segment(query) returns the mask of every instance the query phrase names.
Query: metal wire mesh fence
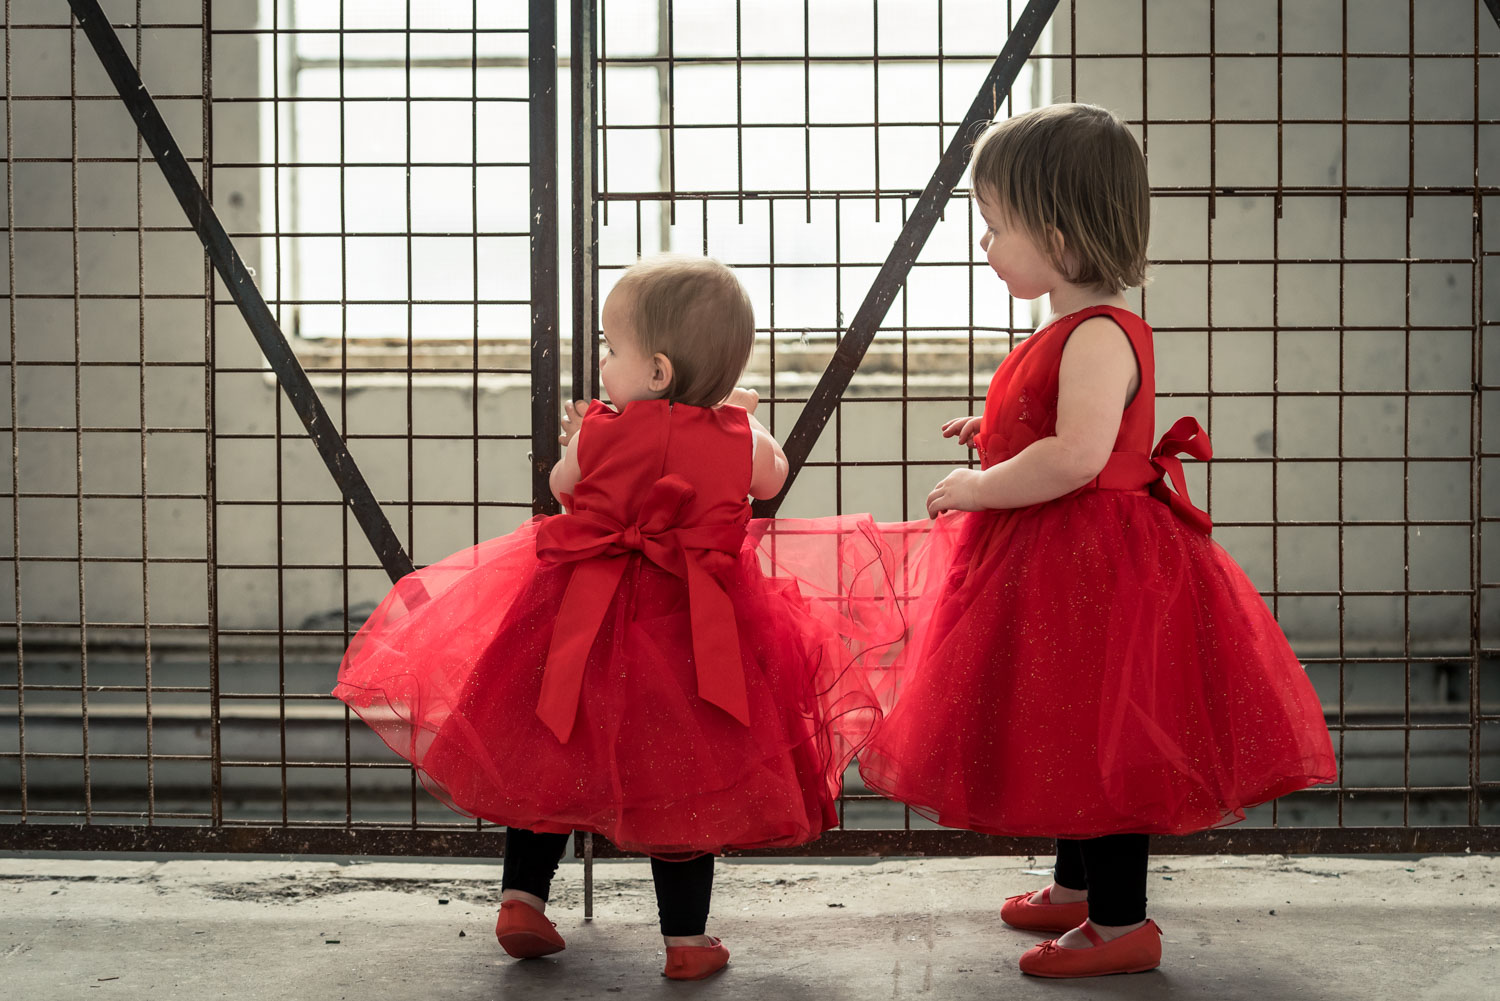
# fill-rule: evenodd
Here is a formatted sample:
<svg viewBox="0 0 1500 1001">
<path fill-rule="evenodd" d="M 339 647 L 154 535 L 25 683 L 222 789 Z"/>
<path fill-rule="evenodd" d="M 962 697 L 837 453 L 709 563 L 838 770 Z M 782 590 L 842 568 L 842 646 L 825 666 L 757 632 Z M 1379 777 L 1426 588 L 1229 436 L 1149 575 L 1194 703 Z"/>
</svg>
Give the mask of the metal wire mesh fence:
<svg viewBox="0 0 1500 1001">
<path fill-rule="evenodd" d="M 104 8 L 400 538 L 418 565 L 513 527 L 542 505 L 559 371 L 571 362 L 570 395 L 592 396 L 597 305 L 623 266 L 658 248 L 709 253 L 736 267 L 751 292 L 761 330 L 750 374 L 779 437 L 795 428 L 1024 6 L 986 2 L 576 0 L 555 62 L 553 7 L 472 3 L 134 2 Z M 1500 810 L 1500 573 L 1494 564 L 1493 405 L 1499 266 L 1500 27 L 1479 3 L 1079 0 L 1060 4 L 1009 90 L 989 95 L 996 116 L 1064 98 L 1108 105 L 1136 128 L 1153 176 L 1153 283 L 1134 301 L 1158 335 L 1159 422 L 1191 412 L 1214 434 L 1216 461 L 1190 483 L 1282 622 L 1325 702 L 1342 779 L 1257 810 L 1243 827 L 1183 841 L 1185 850 L 1493 849 Z M 16 847 L 167 847 L 436 854 L 492 852 L 496 832 L 443 809 L 328 692 L 340 650 L 389 583 L 94 57 L 64 9 L 14 0 L 6 5 L 9 477 L 0 716 L 0 841 Z M 1039 319 L 974 261 L 974 210 L 960 186 L 926 240 L 780 510 L 787 515 L 869 510 L 885 521 L 919 516 L 929 484 L 965 456 L 938 437 L 941 420 L 978 409 L 991 371 Z M 844 829 L 802 850 L 814 854 L 1015 850 L 1032 843 L 942 831 L 850 786 Z M 573 217 L 561 248 L 535 228 L 548 203 Z M 573 310 L 557 311 L 558 272 L 570 260 Z"/>
</svg>

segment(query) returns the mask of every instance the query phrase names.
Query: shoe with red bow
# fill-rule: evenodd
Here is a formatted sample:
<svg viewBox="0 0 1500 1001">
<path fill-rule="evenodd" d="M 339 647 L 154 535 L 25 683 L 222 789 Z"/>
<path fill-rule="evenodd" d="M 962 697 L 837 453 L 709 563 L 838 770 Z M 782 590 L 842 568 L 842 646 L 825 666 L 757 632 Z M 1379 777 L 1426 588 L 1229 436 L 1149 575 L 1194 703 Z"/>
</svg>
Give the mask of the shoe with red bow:
<svg viewBox="0 0 1500 1001">
<path fill-rule="evenodd" d="M 1040 890 L 1007 898 L 999 911 L 1002 921 L 1014 928 L 1025 930 L 1062 933 L 1076 927 L 1088 917 L 1087 901 L 1068 903 L 1053 903 L 1050 898 L 1052 888 L 1048 886 Z"/>
<path fill-rule="evenodd" d="M 1160 928 L 1148 919 L 1142 927 L 1106 942 L 1087 921 L 1077 927 L 1092 943 L 1092 948 L 1082 949 L 1063 948 L 1056 940 L 1046 941 L 1029 950 L 1020 958 L 1019 965 L 1022 972 L 1035 976 L 1054 978 L 1078 978 L 1143 972 L 1159 967 L 1161 959 Z"/>
</svg>

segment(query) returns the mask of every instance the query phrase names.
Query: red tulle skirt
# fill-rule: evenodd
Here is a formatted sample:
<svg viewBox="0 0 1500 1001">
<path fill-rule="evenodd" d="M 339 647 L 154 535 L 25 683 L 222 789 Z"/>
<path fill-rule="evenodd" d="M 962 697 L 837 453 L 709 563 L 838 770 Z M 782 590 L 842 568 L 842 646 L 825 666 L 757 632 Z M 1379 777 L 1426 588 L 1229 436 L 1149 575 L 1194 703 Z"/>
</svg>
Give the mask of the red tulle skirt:
<svg viewBox="0 0 1500 1001">
<path fill-rule="evenodd" d="M 726 849 L 802 844 L 834 824 L 842 772 L 878 717 L 876 699 L 853 662 L 901 635 L 879 537 L 869 516 L 753 522 L 739 555 L 707 554 L 703 563 L 733 600 L 751 713 L 748 727 L 697 695 L 685 582 L 635 554 L 630 561 L 588 657 L 575 726 L 564 744 L 536 716 L 542 674 L 563 594 L 576 564 L 541 563 L 535 555 L 536 518 L 509 535 L 455 554 L 400 581 L 358 633 L 344 658 L 336 691 L 398 754 L 414 763 L 428 790 L 463 814 L 535 831 L 593 831 L 630 850 L 673 859 Z"/>
<path fill-rule="evenodd" d="M 881 526 L 897 557 L 899 587 L 916 597 L 907 614 L 914 627 L 903 650 L 870 670 L 888 713 L 859 759 L 868 786 L 945 826 L 1005 835 L 1085 838 L 1121 832 L 1183 834 L 1243 819 L 1245 808 L 1336 777 L 1336 764 L 1318 697 L 1265 603 L 1246 576 L 1218 544 L 1179 521 L 1166 505 L 1142 492 L 1094 490 L 1039 506 L 1011 511 L 944 514 L 937 522 Z"/>
</svg>

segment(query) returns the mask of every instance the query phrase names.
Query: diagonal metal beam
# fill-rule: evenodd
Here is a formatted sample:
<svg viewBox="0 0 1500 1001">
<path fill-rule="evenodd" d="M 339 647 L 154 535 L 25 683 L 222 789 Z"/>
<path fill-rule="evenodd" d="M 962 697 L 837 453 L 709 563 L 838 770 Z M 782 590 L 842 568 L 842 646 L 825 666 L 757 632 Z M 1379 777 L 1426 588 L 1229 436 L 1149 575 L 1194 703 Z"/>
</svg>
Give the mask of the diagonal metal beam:
<svg viewBox="0 0 1500 1001">
<path fill-rule="evenodd" d="M 859 365 L 969 161 L 976 128 L 991 119 L 1003 95 L 1011 86 L 1057 6 L 1058 0 L 1032 0 L 1023 11 L 865 297 L 784 446 L 791 470 L 780 494 L 754 504 L 756 517 L 774 517 Z"/>
<path fill-rule="evenodd" d="M 244 264 L 226 234 L 211 205 L 97 0 L 68 0 L 75 15 L 208 254 L 327 467 L 392 582 L 413 571 L 413 564 L 383 512 Z"/>
</svg>

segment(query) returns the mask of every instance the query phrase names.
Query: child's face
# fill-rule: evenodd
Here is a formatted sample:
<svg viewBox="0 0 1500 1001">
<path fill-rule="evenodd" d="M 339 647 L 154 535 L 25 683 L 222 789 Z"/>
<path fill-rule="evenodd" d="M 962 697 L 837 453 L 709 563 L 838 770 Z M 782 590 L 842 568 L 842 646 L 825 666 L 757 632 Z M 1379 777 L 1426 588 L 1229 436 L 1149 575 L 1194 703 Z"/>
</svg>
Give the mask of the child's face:
<svg viewBox="0 0 1500 1001">
<path fill-rule="evenodd" d="M 630 296 L 628 292 L 612 291 L 605 301 L 600 317 L 604 344 L 599 363 L 601 383 L 611 403 L 622 408 L 631 401 L 659 398 L 666 389 L 657 360 L 645 355 L 631 321 Z"/>
<path fill-rule="evenodd" d="M 982 195 L 976 195 L 975 200 L 987 228 L 979 240 L 979 247 L 985 252 L 989 265 L 1007 286 L 1011 295 L 1024 300 L 1033 300 L 1058 288 L 1065 280 L 1031 236 L 1012 221 L 1011 216 L 998 204 Z"/>
</svg>

